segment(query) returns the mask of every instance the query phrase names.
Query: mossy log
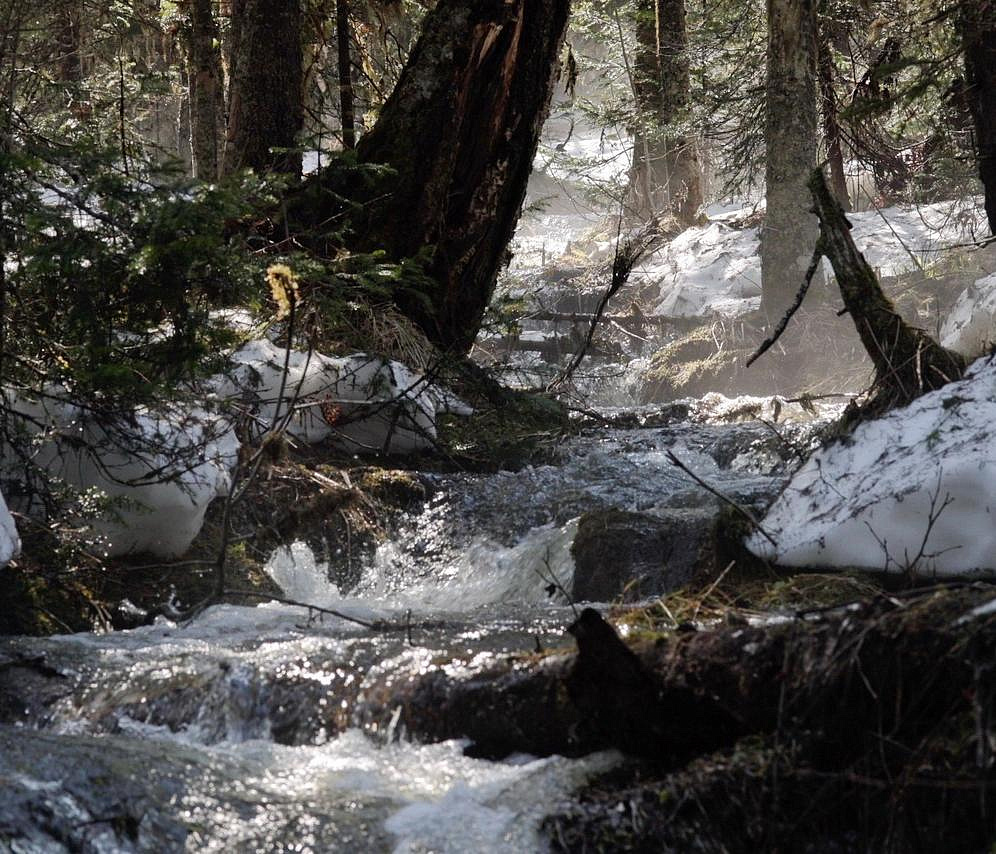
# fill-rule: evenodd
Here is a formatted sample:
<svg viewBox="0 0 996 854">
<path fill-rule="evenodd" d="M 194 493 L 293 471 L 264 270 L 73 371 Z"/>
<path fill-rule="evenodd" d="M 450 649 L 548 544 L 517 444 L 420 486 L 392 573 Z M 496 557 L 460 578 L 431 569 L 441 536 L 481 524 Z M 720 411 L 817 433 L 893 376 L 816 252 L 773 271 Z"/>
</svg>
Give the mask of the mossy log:
<svg viewBox="0 0 996 854">
<path fill-rule="evenodd" d="M 884 293 L 872 268 L 858 250 L 850 233 L 851 226 L 841 206 L 828 187 L 821 168 L 811 173 L 809 186 L 820 225 L 816 254 L 825 255 L 832 264 L 845 308 L 853 320 L 861 341 L 875 367 L 875 394 L 871 408 L 878 411 L 905 404 L 922 394 L 962 377 L 966 363 L 960 355 L 941 346 L 923 330 L 907 324 Z"/>
</svg>

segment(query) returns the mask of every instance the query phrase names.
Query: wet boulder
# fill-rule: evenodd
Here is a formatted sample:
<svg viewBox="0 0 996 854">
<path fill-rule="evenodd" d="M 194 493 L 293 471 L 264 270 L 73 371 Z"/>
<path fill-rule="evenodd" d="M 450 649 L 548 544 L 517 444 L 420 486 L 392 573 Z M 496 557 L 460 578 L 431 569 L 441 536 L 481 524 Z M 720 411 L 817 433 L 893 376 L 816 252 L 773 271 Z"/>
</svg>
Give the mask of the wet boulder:
<svg viewBox="0 0 996 854">
<path fill-rule="evenodd" d="M 610 509 L 586 513 L 581 517 L 572 547 L 575 566 L 572 596 L 575 601 L 635 601 L 666 593 L 721 571 L 723 561 L 717 532 L 719 513 L 713 505 L 704 508 L 663 510 L 652 514 Z"/>
</svg>

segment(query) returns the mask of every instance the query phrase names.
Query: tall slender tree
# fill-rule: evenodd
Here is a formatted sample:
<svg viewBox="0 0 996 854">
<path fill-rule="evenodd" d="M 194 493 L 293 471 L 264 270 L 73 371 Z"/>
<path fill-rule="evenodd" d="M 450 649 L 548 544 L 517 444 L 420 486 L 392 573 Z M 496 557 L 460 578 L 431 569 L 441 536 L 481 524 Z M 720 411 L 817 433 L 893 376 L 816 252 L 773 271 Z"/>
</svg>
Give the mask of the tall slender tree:
<svg viewBox="0 0 996 854">
<path fill-rule="evenodd" d="M 211 0 L 189 0 L 189 27 L 186 34 L 186 46 L 189 95 L 191 147 L 194 175 L 205 180 L 215 180 L 219 174 L 224 147 L 224 101 L 219 34 L 213 13 Z"/>
<path fill-rule="evenodd" d="M 700 168 L 693 140 L 673 129 L 673 124 L 685 116 L 690 100 L 690 73 L 684 0 L 639 0 L 636 15 L 636 52 L 633 65 L 633 88 L 639 114 L 634 136 L 634 155 L 629 184 L 629 203 L 634 213 L 643 218 L 670 212 L 682 223 L 689 224 L 694 221 L 702 204 Z"/>
<path fill-rule="evenodd" d="M 835 76 L 832 31 L 835 23 L 826 15 L 829 4 L 822 0 L 817 21 L 818 43 L 818 74 L 823 136 L 826 152 L 831 189 L 844 210 L 849 211 L 851 207 L 847 189 L 838 103 L 834 85 Z"/>
<path fill-rule="evenodd" d="M 761 242 L 762 281 L 762 308 L 773 323 L 779 319 L 791 303 L 803 280 L 818 234 L 818 223 L 812 211 L 807 182 L 816 161 L 817 145 L 816 80 L 817 55 L 815 0 L 767 0 L 768 30 L 765 135 L 766 157 L 766 213 Z"/>
<path fill-rule="evenodd" d="M 352 76 L 352 64 L 350 48 L 352 37 L 350 21 L 350 6 L 348 0 L 336 0 L 336 28 L 337 64 L 339 83 L 342 141 L 344 149 L 354 149 L 356 142 L 354 99 Z"/>
<path fill-rule="evenodd" d="M 996 236 L 996 2 L 992 0 L 963 0 L 960 10 L 960 25 L 962 36 L 968 98 L 974 126 L 974 139 L 979 171 L 985 194 L 985 206 L 990 232 Z"/>
</svg>

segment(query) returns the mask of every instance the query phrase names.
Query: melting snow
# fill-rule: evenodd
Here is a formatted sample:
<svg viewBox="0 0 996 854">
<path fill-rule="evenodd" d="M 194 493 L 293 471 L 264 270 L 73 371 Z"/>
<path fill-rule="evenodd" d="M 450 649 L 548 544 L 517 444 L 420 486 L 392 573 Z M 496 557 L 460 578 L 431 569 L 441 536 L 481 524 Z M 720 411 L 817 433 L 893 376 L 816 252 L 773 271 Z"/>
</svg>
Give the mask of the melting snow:
<svg viewBox="0 0 996 854">
<path fill-rule="evenodd" d="M 20 541 L 14 520 L 8 509 L 2 493 L 0 493 L 0 566 L 4 565 L 19 553 L 20 547 Z"/>
<path fill-rule="evenodd" d="M 996 359 L 977 360 L 964 379 L 922 396 L 908 406 L 858 426 L 848 440 L 838 442 L 815 453 L 797 473 L 761 523 L 779 544 L 777 549 L 757 533 L 747 543 L 754 553 L 783 565 L 837 568 L 851 567 L 896 572 L 912 569 L 923 575 L 953 576 L 996 573 Z"/>
<path fill-rule="evenodd" d="M 316 352 L 286 351 L 266 339 L 250 341 L 233 355 L 234 369 L 212 381 L 219 397 L 245 400 L 254 416 L 257 435 L 266 432 L 286 411 L 290 400 L 295 410 L 287 425 L 288 434 L 309 444 L 331 439 L 348 450 L 364 452 L 408 453 L 434 445 L 436 411 L 471 412 L 467 405 L 435 387 L 427 378 L 396 362 L 360 353 L 338 359 Z"/>
<path fill-rule="evenodd" d="M 961 294 L 941 330 L 941 342 L 944 346 L 957 351 L 968 357 L 976 357 L 982 354 L 996 342 L 996 272 L 978 280 Z"/>
</svg>

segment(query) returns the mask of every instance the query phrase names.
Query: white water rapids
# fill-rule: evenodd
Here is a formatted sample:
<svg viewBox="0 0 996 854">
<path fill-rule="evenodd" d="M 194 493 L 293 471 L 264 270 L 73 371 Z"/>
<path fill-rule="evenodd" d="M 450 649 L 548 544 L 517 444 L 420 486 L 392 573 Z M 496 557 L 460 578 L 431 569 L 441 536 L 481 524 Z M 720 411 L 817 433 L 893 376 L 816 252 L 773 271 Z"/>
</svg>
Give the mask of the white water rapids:
<svg viewBox="0 0 996 854">
<path fill-rule="evenodd" d="M 571 650 L 562 632 L 573 616 L 561 593 L 548 593 L 551 578 L 569 591 L 574 566 L 570 551 L 579 514 L 611 507 L 648 512 L 674 506 L 701 506 L 713 499 L 665 460 L 670 448 L 725 490 L 746 500 L 772 489 L 784 476 L 784 462 L 763 445 L 764 429 L 746 425 L 709 426 L 682 421 L 655 429 L 592 429 L 563 449 L 558 463 L 509 472 L 436 476 L 432 498 L 398 522 L 396 535 L 378 549 L 353 591 L 337 591 L 328 570 L 299 542 L 275 552 L 268 569 L 289 597 L 365 619 L 404 619 L 409 609 L 420 626 L 409 645 L 403 633 L 381 634 L 342 620 L 275 603 L 251 607 L 217 605 L 182 627 L 161 618 L 152 626 L 107 634 L 0 640 L 0 736 L 0 849 L 15 851 L 283 851 L 516 852 L 545 850 L 541 819 L 561 807 L 589 777 L 619 761 L 613 752 L 577 758 L 514 756 L 498 762 L 464 756 L 462 742 L 414 744 L 394 718 L 374 723 L 352 720 L 350 708 L 377 686 L 439 670 L 463 679 L 502 656 L 558 646 Z"/>
</svg>

